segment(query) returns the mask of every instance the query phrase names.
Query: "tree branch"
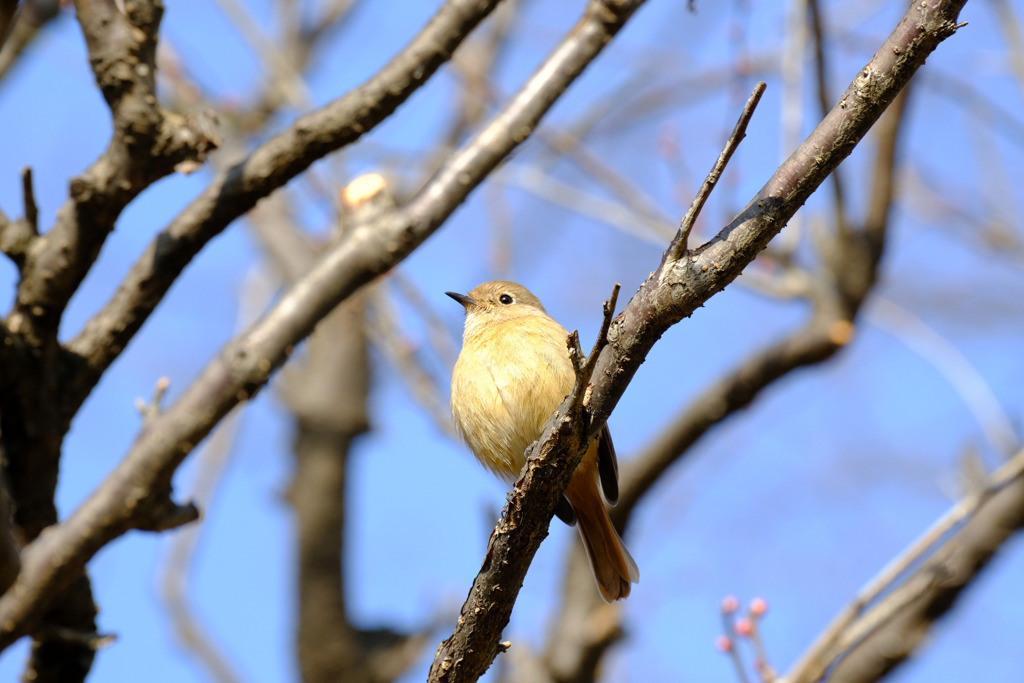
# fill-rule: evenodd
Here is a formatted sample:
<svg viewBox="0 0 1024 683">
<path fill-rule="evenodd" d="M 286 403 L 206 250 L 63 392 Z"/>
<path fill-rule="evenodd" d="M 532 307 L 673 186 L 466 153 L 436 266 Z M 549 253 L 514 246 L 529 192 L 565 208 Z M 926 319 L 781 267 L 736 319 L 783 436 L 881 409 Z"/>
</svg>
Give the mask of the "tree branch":
<svg viewBox="0 0 1024 683">
<path fill-rule="evenodd" d="M 966 0 L 913 5 L 895 30 L 851 84 L 839 103 L 748 204 L 747 208 L 706 245 L 673 260 L 671 244 L 660 265 L 614 321 L 608 335 L 608 343 L 599 356 L 592 390 L 588 433 L 580 434 L 573 429 L 583 423 L 579 414 L 566 413 L 567 399 L 541 432 L 547 435 L 534 448 L 525 474 L 512 493 L 501 522 L 493 534 L 483 566 L 475 581 L 454 633 L 438 650 L 429 680 L 475 680 L 498 652 L 498 641 L 515 597 L 527 568 L 553 514 L 555 496 L 562 491 L 550 482 L 558 480 L 561 463 L 571 468 L 580 448 L 596 435 L 655 341 L 671 326 L 688 315 L 736 277 L 858 143 L 936 46 L 955 32 L 957 14 Z"/>
<path fill-rule="evenodd" d="M 12 222 L 0 211 L 0 249 L 16 266 L 20 272 L 24 268 L 26 254 L 38 236 L 38 213 L 33 190 L 32 172 L 30 168 L 25 168 L 22 172 L 23 218 Z"/>
<path fill-rule="evenodd" d="M 846 255 L 849 260 L 825 259 L 826 276 L 818 277 L 822 287 L 810 293 L 813 313 L 805 327 L 749 357 L 746 361 L 694 399 L 681 415 L 640 453 L 623 465 L 620 504 L 610 511 L 617 528 L 623 534 L 639 502 L 668 469 L 684 458 L 691 447 L 715 425 L 753 403 L 761 393 L 781 378 L 802 367 L 825 361 L 841 349 L 852 331 L 847 321 L 854 320 L 875 282 L 889 223 L 888 216 L 893 203 L 896 152 L 907 108 L 908 87 L 901 92 L 874 129 L 876 148 L 867 213 L 861 230 L 852 234 L 837 229 L 825 247 Z M 548 636 L 543 660 L 551 680 L 561 683 L 583 683 L 596 680 L 598 668 L 605 651 L 621 636 L 620 612 L 600 601 L 585 581 L 590 571 L 586 557 L 578 546 L 573 548 L 566 571 L 562 603 L 556 612 L 559 616 Z M 599 630 L 579 628 L 582 623 L 605 625 Z"/>
<path fill-rule="evenodd" d="M 617 375 L 614 382 L 601 381 L 595 384 L 592 408 L 597 429 L 602 424 L 655 341 L 674 323 L 692 314 L 708 298 L 731 282 L 781 228 L 819 185 L 855 147 L 937 45 L 956 31 L 956 16 L 966 0 L 949 0 L 912 6 L 897 27 L 853 81 L 839 102 L 792 155 L 785 161 L 739 215 L 706 244 L 676 260 L 664 259 L 615 321 L 609 335 L 612 342 L 603 352 L 596 374 L 599 378 Z"/>
<path fill-rule="evenodd" d="M 893 198 L 892 179 L 899 133 L 903 128 L 908 90 L 904 89 L 875 127 L 877 149 L 871 175 L 875 180 L 868 202 L 868 214 L 858 240 L 844 242 L 852 246 L 845 252 L 850 260 L 846 266 L 835 261 L 825 261 L 826 268 L 840 267 L 842 275 L 829 270 L 830 278 L 820 277 L 824 288 L 812 293 L 813 314 L 805 326 L 781 340 L 759 351 L 690 402 L 678 419 L 622 467 L 620 502 L 610 513 L 618 531 L 624 533 L 639 502 L 668 469 L 683 460 L 691 447 L 714 426 L 748 406 L 779 379 L 800 368 L 825 361 L 841 349 L 852 331 L 847 321 L 854 319 L 875 281 L 888 224 L 888 214 Z M 595 680 L 604 653 L 622 637 L 620 610 L 601 601 L 587 583 L 590 569 L 582 549 L 576 545 L 571 552 L 563 584 L 562 603 L 556 612 L 560 616 L 550 629 L 543 660 L 551 680 L 561 683 L 583 683 Z M 850 309 L 837 304 L 843 300 L 837 284 L 841 278 L 862 283 L 859 296 L 846 296 Z M 603 625 L 601 629 L 580 629 L 582 623 Z M 837 230 L 832 239 L 844 239 Z"/>
<path fill-rule="evenodd" d="M 756 107 L 766 87 L 763 81 L 758 83 L 749 98 L 726 144 L 710 172 L 702 184 L 681 222 L 678 236 L 674 239 L 669 252 L 669 258 L 675 260 L 680 259 L 687 249 L 688 240 L 697 218 L 735 151 L 746 134 L 746 129 Z"/>
</svg>

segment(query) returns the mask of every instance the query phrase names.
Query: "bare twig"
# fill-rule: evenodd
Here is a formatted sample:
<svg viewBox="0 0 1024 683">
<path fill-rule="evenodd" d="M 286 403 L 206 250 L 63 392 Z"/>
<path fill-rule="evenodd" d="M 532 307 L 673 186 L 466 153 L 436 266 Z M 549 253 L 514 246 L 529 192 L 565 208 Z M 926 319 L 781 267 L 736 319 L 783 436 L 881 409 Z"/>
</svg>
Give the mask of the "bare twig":
<svg viewBox="0 0 1024 683">
<path fill-rule="evenodd" d="M 781 81 L 780 108 L 779 162 L 783 161 L 798 145 L 803 137 L 805 109 L 804 102 L 804 74 L 809 32 L 806 11 L 807 0 L 786 0 L 785 39 L 779 65 Z M 795 250 L 801 239 L 804 221 L 802 214 L 798 213 L 791 220 L 785 231 L 770 245 L 770 249 L 788 255 Z M 822 110 L 822 115 L 828 110 Z"/>
<path fill-rule="evenodd" d="M 577 375 L 576 382 L 585 386 L 590 384 L 600 353 L 610 341 L 608 335 L 614 315 L 618 295 L 621 287 L 619 283 L 614 283 L 610 297 L 602 304 L 603 317 L 602 323 L 591 352 L 587 357 L 580 371 Z"/>
<path fill-rule="evenodd" d="M 24 218 L 33 234 L 38 235 L 38 212 L 33 189 L 33 179 L 31 167 L 25 167 L 22 172 L 22 190 L 24 210 Z"/>
<path fill-rule="evenodd" d="M 397 287 L 399 292 L 423 319 L 428 331 L 428 336 L 435 351 L 439 356 L 442 363 L 447 367 L 452 367 L 457 359 L 458 351 L 457 341 L 453 337 L 450 330 L 427 297 L 400 271 L 396 270 L 389 278 L 389 282 Z"/>
<path fill-rule="evenodd" d="M 321 15 L 316 20 L 296 33 L 298 42 L 308 45 L 314 45 L 329 31 L 334 30 L 343 19 L 351 15 L 353 9 L 358 6 L 360 0 L 331 0 L 323 4 L 320 8 Z M 296 16 L 301 18 L 301 12 L 295 11 Z"/>
<path fill-rule="evenodd" d="M 248 216 L 248 224 L 261 247 L 274 278 L 279 281 L 289 284 L 300 279 L 317 257 L 320 248 L 312 238 L 297 227 L 289 214 L 287 200 L 283 193 L 275 193 L 260 203 Z"/>
<path fill-rule="evenodd" d="M 15 0 L 3 0 L 4 6 L 8 8 L 12 2 L 20 5 L 7 26 L 5 34 L 0 34 L 0 81 L 4 78 L 28 47 L 48 23 L 59 16 L 61 3 L 50 0 L 23 0 L 19 3 Z"/>
<path fill-rule="evenodd" d="M 1021 92 L 1024 92 L 1024 37 L 1022 33 L 1020 19 L 1017 13 L 1007 0 L 994 0 L 990 3 L 997 17 L 997 24 L 1002 29 L 1005 40 L 1009 49 L 1009 60 Z"/>
<path fill-rule="evenodd" d="M 671 236 L 670 220 L 659 221 L 647 214 L 641 215 L 620 200 L 610 199 L 582 189 L 576 184 L 563 181 L 538 167 L 518 161 L 510 163 L 495 173 L 494 181 L 524 190 L 553 205 L 563 207 L 577 214 L 618 229 L 624 233 L 647 242 L 663 243 L 663 236 Z"/>
<path fill-rule="evenodd" d="M 303 109 L 310 105 L 311 99 L 308 86 L 298 68 L 302 64 L 293 64 L 271 39 L 267 38 L 249 12 L 238 0 L 216 0 L 216 3 L 229 20 L 236 26 L 239 33 L 250 46 L 254 56 L 264 62 L 270 91 L 279 93 L 288 104 L 296 108 Z M 300 7 L 294 6 L 292 11 L 298 11 Z"/>
<path fill-rule="evenodd" d="M 415 351 L 403 336 L 400 319 L 395 313 L 385 291 L 380 287 L 373 287 L 368 294 L 369 308 L 365 323 L 369 328 L 372 342 L 390 361 L 410 390 L 414 398 L 432 418 L 436 427 L 450 437 L 455 438 L 456 434 L 450 417 L 446 389 L 442 390 L 435 378 L 420 362 Z"/>
<path fill-rule="evenodd" d="M 12 221 L 0 210 L 0 251 L 9 257 L 21 271 L 24 267 L 26 255 L 32 244 L 38 236 L 38 213 L 34 195 L 31 169 L 26 167 L 22 172 L 23 207 L 24 211 L 23 218 Z"/>
<path fill-rule="evenodd" d="M 166 377 L 161 377 L 156 383 L 151 399 L 147 402 L 141 398 L 137 398 L 135 402 L 136 409 L 142 418 L 144 428 L 153 422 L 160 414 L 163 408 L 162 406 L 163 398 L 170 385 L 170 380 Z"/>
<path fill-rule="evenodd" d="M 717 183 L 729 160 L 746 134 L 746 128 L 766 87 L 762 80 L 754 88 L 726 144 L 698 192 L 681 222 L 680 229 L 668 253 L 671 260 L 678 260 L 686 251 L 690 233 L 704 205 Z"/>
<path fill-rule="evenodd" d="M 455 55 L 452 65 L 462 85 L 449 128 L 440 138 L 439 150 L 446 152 L 456 147 L 472 129 L 482 121 L 489 107 L 496 104 L 499 99 L 492 86 L 493 74 L 508 46 L 520 4 L 515 0 L 507 0 L 494 13 L 480 34 L 466 43 L 460 53 Z"/>
<path fill-rule="evenodd" d="M 636 216 L 641 217 L 640 223 L 649 227 L 654 236 L 646 239 L 656 239 L 659 244 L 673 235 L 669 225 L 670 221 L 644 187 L 630 179 L 588 149 L 584 141 L 578 137 L 579 131 L 568 132 L 547 126 L 538 132 L 538 139 L 546 143 L 563 158 L 576 166 L 591 178 L 609 191 Z M 548 180 L 554 180 L 551 174 L 547 173 Z M 553 197 L 548 201 L 556 201 Z M 563 187 L 562 191 L 569 188 Z"/>
</svg>

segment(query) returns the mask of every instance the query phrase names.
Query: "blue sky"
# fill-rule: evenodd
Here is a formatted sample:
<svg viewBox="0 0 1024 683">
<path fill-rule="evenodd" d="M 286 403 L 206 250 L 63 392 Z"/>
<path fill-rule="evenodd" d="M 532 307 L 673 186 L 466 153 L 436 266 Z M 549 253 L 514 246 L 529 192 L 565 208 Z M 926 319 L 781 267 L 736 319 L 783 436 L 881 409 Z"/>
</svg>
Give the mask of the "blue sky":
<svg viewBox="0 0 1024 683">
<path fill-rule="evenodd" d="M 643 577 L 624 607 L 629 639 L 609 658 L 607 680 L 733 681 L 727 662 L 713 648 L 722 596 L 765 597 L 771 607 L 763 628 L 773 665 L 784 671 L 861 585 L 950 506 L 957 493 L 957 458 L 972 446 L 993 466 L 1000 460 L 959 393 L 939 368 L 881 322 L 869 303 L 856 340 L 831 363 L 784 378 L 749 409 L 716 428 L 647 496 L 626 539 Z M 777 71 L 729 76 L 719 88 L 701 87 L 688 78 L 742 55 L 768 55 L 785 30 L 775 2 L 698 3 L 695 15 L 670 2 L 651 0 L 549 116 L 548 124 L 564 127 L 613 101 L 594 131 L 588 149 L 643 190 L 675 222 L 713 160 L 756 78 L 767 80 L 768 90 L 722 186 L 705 211 L 704 234 L 721 224 L 755 192 L 779 162 L 782 88 Z M 381 352 L 374 352 L 373 430 L 358 442 L 350 475 L 348 597 L 358 623 L 415 629 L 445 613 L 432 641 L 445 638 L 479 564 L 505 490 L 425 414 Z M 271 390 L 245 406 L 227 470 L 204 515 L 189 600 L 224 653 L 248 682 L 295 681 L 292 526 L 282 495 L 290 477 L 289 426 Z M 398 272 L 416 286 L 456 340 L 462 311 L 442 294 L 502 276 L 528 285 L 560 321 L 590 344 L 612 282 L 622 282 L 623 302 L 658 263 L 663 240 L 640 240 L 492 178 Z M 1024 272 L 1019 249 L 987 247 L 980 228 L 918 191 L 897 207 L 878 294 L 913 314 L 949 343 L 983 382 L 1019 434 L 1024 407 Z M 1020 239 L 1021 198 L 1012 179 L 1024 177 L 1024 155 L 1019 139 L 1022 84 L 1011 73 L 1005 39 L 989 5 L 973 1 L 962 14 L 969 25 L 930 58 L 912 104 L 904 186 L 918 180 L 986 226 L 1010 216 L 1009 229 Z M 125 453 L 140 426 L 133 400 L 150 396 L 158 377 L 170 377 L 172 401 L 239 326 L 238 299 L 259 270 L 258 251 L 240 221 L 205 248 L 85 405 L 66 441 L 58 501 L 65 515 L 89 494 Z M 103 150 L 110 128 L 105 105 L 93 86 L 74 16 L 66 13 L 41 36 L 18 68 L 0 83 L 0 204 L 9 216 L 20 214 L 18 171 L 28 164 L 34 169 L 41 225 L 50 225 L 67 191 L 67 182 Z M 609 420 L 621 460 L 628 460 L 701 390 L 752 351 L 800 324 L 807 308 L 732 286 L 662 338 Z M 201 681 L 204 674 L 175 644 L 155 588 L 168 537 L 133 532 L 102 551 L 90 564 L 103 632 L 119 638 L 98 656 L 91 681 Z M 1024 664 L 1018 641 L 1024 553 L 1012 542 L 920 654 L 895 677 L 900 681 L 1016 681 Z M 218 101 L 243 100 L 262 79 L 258 62 L 214 3 L 169 0 L 162 33 Z M 151 237 L 201 190 L 209 176 L 202 172 L 161 180 L 126 210 L 64 320 L 63 335 L 71 336 L 111 292 Z M 340 95 L 382 65 L 430 15 L 436 3 L 409 2 L 400 13 L 364 6 L 324 52 L 308 79 L 314 106 Z M 389 158 L 416 159 L 442 127 L 457 82 L 446 69 L 368 138 L 315 171 L 337 185 Z M 555 524 L 532 565 L 507 635 L 517 647 L 541 648 L 567 548 L 576 533 Z M 895 23 L 903 3 L 827 3 L 843 32 L 830 53 L 835 97 Z M 571 25 L 583 4 L 529 3 L 521 37 L 498 71 L 498 97 L 513 91 Z M 400 302 L 406 334 L 446 390 L 448 366 L 430 354 L 422 319 Z M 671 94 L 674 103 L 632 117 L 624 85 Z M 332 213 L 325 200 L 292 187 L 304 203 L 298 219 L 322 234 Z M 865 191 L 863 149 L 842 167 L 855 218 Z M 555 178 L 607 198 L 610 194 L 564 160 L 549 168 Z M 13 680 L 25 655 L 24 642 L 0 655 L 0 679 Z M 545 148 L 534 141 L 518 153 L 509 168 L 542 167 Z M 978 114 L 978 98 L 989 99 L 1016 119 L 1016 129 Z M 252 2 L 254 17 L 268 34 L 274 31 L 270 2 Z M 801 212 L 804 222 L 823 215 L 829 193 L 822 192 Z M 658 143 L 667 135 L 678 141 L 679 157 L 658 157 Z M 409 163 L 387 171 L 410 183 L 424 170 Z M 6 261 L 0 267 L 1 291 L 11 292 L 16 272 Z M 434 644 L 405 680 L 423 680 Z M 175 486 L 187 491 L 195 456 L 181 470 Z M 814 97 L 807 91 L 804 133 L 814 124 Z"/>
</svg>

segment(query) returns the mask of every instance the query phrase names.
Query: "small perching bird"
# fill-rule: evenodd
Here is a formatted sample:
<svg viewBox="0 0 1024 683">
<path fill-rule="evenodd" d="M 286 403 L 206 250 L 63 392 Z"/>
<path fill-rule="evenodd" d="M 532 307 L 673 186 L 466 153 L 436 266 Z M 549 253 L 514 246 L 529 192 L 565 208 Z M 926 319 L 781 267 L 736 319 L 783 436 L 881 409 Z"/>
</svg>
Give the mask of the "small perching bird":
<svg viewBox="0 0 1024 683">
<path fill-rule="evenodd" d="M 451 410 L 456 429 L 482 464 L 509 483 L 515 482 L 525 464 L 526 450 L 540 435 L 544 424 L 573 387 L 575 377 L 567 346 L 568 332 L 547 314 L 539 300 L 522 285 L 505 281 L 492 281 L 477 286 L 467 295 L 446 293 L 464 306 L 466 314 L 462 348 L 452 375 Z M 556 513 L 570 525 L 576 521 L 602 598 L 609 602 L 629 596 L 631 584 L 639 581 L 639 570 L 611 523 L 604 502 L 614 505 L 618 499 L 617 462 L 609 431 L 606 424 L 586 452 L 566 488 L 565 496 Z"/>
</svg>

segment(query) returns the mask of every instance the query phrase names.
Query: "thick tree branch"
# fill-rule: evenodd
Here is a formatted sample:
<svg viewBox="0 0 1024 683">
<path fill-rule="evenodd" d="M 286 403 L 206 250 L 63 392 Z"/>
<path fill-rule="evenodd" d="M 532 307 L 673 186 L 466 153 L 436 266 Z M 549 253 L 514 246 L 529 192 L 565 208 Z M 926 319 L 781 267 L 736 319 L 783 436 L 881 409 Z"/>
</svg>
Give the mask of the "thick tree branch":
<svg viewBox="0 0 1024 683">
<path fill-rule="evenodd" d="M 594 2 L 570 34 L 487 127 L 443 165 L 407 206 L 354 227 L 348 237 L 333 245 L 303 279 L 290 288 L 264 318 L 222 349 L 181 397 L 141 433 L 128 454 L 97 491 L 67 519 L 24 550 L 22 571 L 14 585 L 0 600 L 0 647 L 5 647 L 22 635 L 54 592 L 73 578 L 100 548 L 129 529 L 153 525 L 153 501 L 167 502 L 172 474 L 190 451 L 229 410 L 258 391 L 294 348 L 330 310 L 364 284 L 393 267 L 434 232 L 477 184 L 513 149 L 529 135 L 543 115 L 606 44 L 639 4 Z"/>
</svg>

